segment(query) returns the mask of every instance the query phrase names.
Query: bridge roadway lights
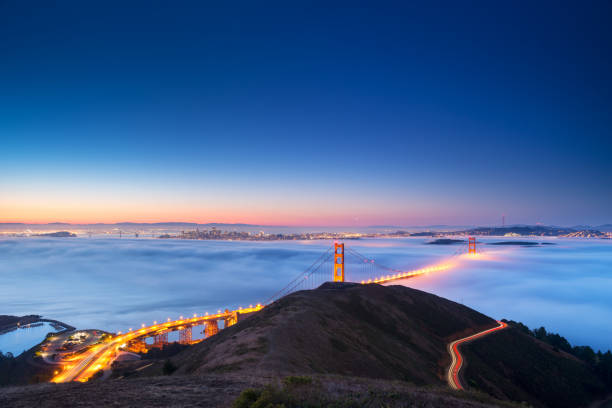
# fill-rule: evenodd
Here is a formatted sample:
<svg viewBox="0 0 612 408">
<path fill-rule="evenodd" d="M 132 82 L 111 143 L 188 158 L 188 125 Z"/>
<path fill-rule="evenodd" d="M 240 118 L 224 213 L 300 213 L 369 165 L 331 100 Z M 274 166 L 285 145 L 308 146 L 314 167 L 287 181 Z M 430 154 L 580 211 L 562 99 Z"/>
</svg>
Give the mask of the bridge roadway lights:
<svg viewBox="0 0 612 408">
<path fill-rule="evenodd" d="M 128 344 L 127 350 L 138 353 L 143 352 L 141 353 L 146 353 L 147 351 L 147 346 L 145 338 L 144 337 L 142 338 L 138 338 L 130 341 Z"/>
<path fill-rule="evenodd" d="M 206 320 L 203 322 L 197 322 L 185 323 L 184 320 L 177 321 L 180 325 L 159 330 L 154 334 L 145 333 L 145 328 L 141 329 L 143 336 L 129 340 L 130 349 L 140 350 L 152 347 L 161 347 L 165 344 L 169 343 L 168 338 L 168 333 L 172 331 L 179 331 L 179 343 L 185 344 L 189 344 L 193 343 L 193 326 L 205 325 L 202 334 L 207 338 L 219 332 L 219 321 L 223 320 L 225 329 L 237 323 L 247 316 L 263 308 L 259 303 L 256 307 L 251 306 L 245 309 L 241 308 L 237 310 L 231 311 L 227 309 L 222 313 L 215 316 L 210 316 L 211 320 Z M 146 337 L 152 337 L 154 341 L 153 345 L 147 346 L 145 340 Z M 208 316 L 203 316 L 199 319 L 205 318 L 208 319 Z M 167 326 L 171 323 L 165 323 L 164 326 Z M 192 319 L 186 320 L 195 320 L 196 316 Z"/>
<path fill-rule="evenodd" d="M 227 327 L 237 323 L 243 318 L 264 308 L 260 303 L 255 306 L 251 305 L 247 308 L 240 308 L 236 310 L 219 313 L 214 315 L 196 316 L 192 319 L 182 319 L 175 321 L 168 321 L 162 324 L 155 323 L 151 326 L 135 330 L 130 329 L 127 333 L 118 332 L 116 336 L 106 343 L 95 347 L 89 350 L 74 361 L 64 364 L 63 369 L 50 380 L 54 382 L 69 382 L 75 380 L 83 380 L 92 374 L 93 367 L 108 367 L 112 361 L 115 353 L 112 347 L 117 347 L 121 350 L 135 352 L 146 352 L 153 347 L 161 347 L 168 342 L 168 333 L 177 330 L 184 330 L 178 337 L 183 341 L 189 341 L 189 331 L 193 331 L 193 326 L 205 325 L 204 330 L 205 337 L 209 337 L 218 333 L 219 329 L 218 320 L 224 320 Z M 145 341 L 149 338 L 153 338 L 154 342 L 151 346 Z M 191 343 L 195 342 L 192 337 Z"/>
</svg>

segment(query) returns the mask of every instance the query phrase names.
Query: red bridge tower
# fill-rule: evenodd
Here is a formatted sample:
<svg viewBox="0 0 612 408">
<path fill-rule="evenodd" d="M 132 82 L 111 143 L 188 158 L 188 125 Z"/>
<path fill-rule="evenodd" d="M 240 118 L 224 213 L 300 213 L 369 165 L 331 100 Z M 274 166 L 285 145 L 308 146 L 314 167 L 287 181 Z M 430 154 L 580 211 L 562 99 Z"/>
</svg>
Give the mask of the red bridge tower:
<svg viewBox="0 0 612 408">
<path fill-rule="evenodd" d="M 345 278 L 344 261 L 344 243 L 340 244 L 334 242 L 334 282 L 344 282 Z"/>
<path fill-rule="evenodd" d="M 474 237 L 469 237 L 468 249 L 468 253 L 471 254 L 476 254 L 476 241 Z"/>
</svg>

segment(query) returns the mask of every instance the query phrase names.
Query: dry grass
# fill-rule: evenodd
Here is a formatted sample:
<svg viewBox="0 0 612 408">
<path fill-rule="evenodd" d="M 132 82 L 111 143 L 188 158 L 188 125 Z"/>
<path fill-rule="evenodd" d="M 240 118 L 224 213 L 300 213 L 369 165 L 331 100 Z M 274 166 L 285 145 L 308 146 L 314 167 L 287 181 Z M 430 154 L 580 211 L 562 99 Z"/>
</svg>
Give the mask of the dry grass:
<svg viewBox="0 0 612 408">
<path fill-rule="evenodd" d="M 251 389 L 260 395 L 266 390 L 269 402 L 277 401 L 286 408 L 295 407 L 443 407 L 455 408 L 472 407 L 517 407 L 481 394 L 451 392 L 445 387 L 419 387 L 400 381 L 389 381 L 331 375 L 303 376 L 283 379 L 272 375 L 246 378 L 232 374 L 223 375 L 155 377 L 95 382 L 82 384 L 46 384 L 33 386 L 0 388 L 0 407 L 27 407 L 48 408 L 61 406 L 90 408 L 97 407 L 231 407 L 245 389 Z"/>
</svg>

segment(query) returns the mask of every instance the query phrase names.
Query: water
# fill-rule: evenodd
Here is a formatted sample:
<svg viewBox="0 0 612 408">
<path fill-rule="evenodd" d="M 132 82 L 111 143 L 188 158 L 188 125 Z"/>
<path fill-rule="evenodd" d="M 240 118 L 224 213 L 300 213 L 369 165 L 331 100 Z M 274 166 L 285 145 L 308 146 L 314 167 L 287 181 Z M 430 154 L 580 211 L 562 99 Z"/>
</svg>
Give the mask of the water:
<svg viewBox="0 0 612 408">
<path fill-rule="evenodd" d="M 29 349 L 44 340 L 47 333 L 57 331 L 48 323 L 43 323 L 44 325 L 27 328 L 22 328 L 0 335 L 0 351 L 5 354 L 9 352 L 16 356 Z"/>
<path fill-rule="evenodd" d="M 0 240 L 0 314 L 37 314 L 63 321 L 81 329 L 94 328 L 116 331 L 137 327 L 145 323 L 241 306 L 262 302 L 311 264 L 332 243 L 325 241 L 295 242 L 253 242 L 72 238 L 66 239 L 19 238 Z M 527 248 L 483 245 L 487 252 L 476 259 L 455 259 L 456 268 L 405 281 L 401 283 L 460 302 L 497 319 L 506 318 L 524 322 L 531 327 L 544 326 L 565 336 L 574 344 L 588 345 L 602 349 L 612 348 L 612 295 L 612 241 L 602 240 L 536 239 L 557 244 Z M 393 268 L 413 269 L 442 260 L 455 251 L 455 246 L 425 245 L 425 238 L 346 241 L 346 245 Z M 347 276 L 351 276 L 351 265 L 347 265 Z M 484 239 L 485 243 L 503 239 Z"/>
</svg>

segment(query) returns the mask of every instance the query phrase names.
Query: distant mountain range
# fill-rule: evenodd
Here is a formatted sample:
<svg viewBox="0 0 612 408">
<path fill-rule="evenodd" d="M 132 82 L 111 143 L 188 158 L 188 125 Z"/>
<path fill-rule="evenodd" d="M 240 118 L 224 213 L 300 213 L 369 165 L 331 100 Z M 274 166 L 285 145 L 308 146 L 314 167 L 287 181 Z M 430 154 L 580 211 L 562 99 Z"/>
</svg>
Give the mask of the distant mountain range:
<svg viewBox="0 0 612 408">
<path fill-rule="evenodd" d="M 516 225 L 518 226 L 498 227 L 481 227 L 459 232 L 464 234 L 486 236 L 554 236 L 574 238 L 606 238 L 607 236 L 605 232 L 597 228 L 590 227 L 586 228 L 568 228 L 538 225 L 534 226 L 524 225 Z"/>
<path fill-rule="evenodd" d="M 144 229 L 148 228 L 173 229 L 221 228 L 278 228 L 287 229 L 318 228 L 322 229 L 329 228 L 337 229 L 345 228 L 356 230 L 377 229 L 413 231 L 462 232 L 473 232 L 482 235 L 499 235 L 508 232 L 531 231 L 537 231 L 546 235 L 561 235 L 584 231 L 592 231 L 604 233 L 612 231 L 612 224 L 605 224 L 597 226 L 585 225 L 575 225 L 570 227 L 518 224 L 503 226 L 490 226 L 480 227 L 472 225 L 467 226 L 436 224 L 437 225 L 415 226 L 373 225 L 361 227 L 327 227 L 323 226 L 315 227 L 285 226 L 277 226 L 241 223 L 213 223 L 171 222 L 139 223 L 130 221 L 115 223 L 93 223 L 85 224 L 57 222 L 35 224 L 18 222 L 10 222 L 0 223 L 0 230 L 5 229 L 17 228 L 42 230 L 40 229 L 50 230 L 57 228 L 68 229 L 68 227 L 79 228 L 135 228 Z"/>
<path fill-rule="evenodd" d="M 203 224 L 184 222 L 169 222 L 147 223 L 124 222 L 114 223 L 101 223 L 79 224 L 57 222 L 49 223 L 32 224 L 26 223 L 15 222 L 13 223 L 0 223 L 0 227 L 23 226 L 71 226 L 86 227 L 90 226 L 95 227 L 105 226 L 112 227 L 160 227 L 234 227 L 263 227 L 263 225 L 233 223 L 207 223 Z"/>
<path fill-rule="evenodd" d="M 474 225 L 455 225 L 437 224 L 432 225 L 407 225 L 403 226 L 393 225 L 370 225 L 363 228 L 384 229 L 407 230 L 432 230 L 451 229 L 455 230 L 460 229 L 467 229 L 477 227 Z"/>
</svg>

